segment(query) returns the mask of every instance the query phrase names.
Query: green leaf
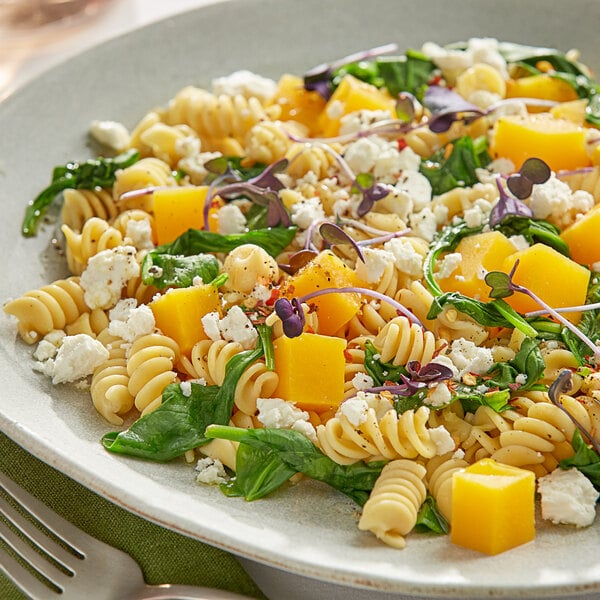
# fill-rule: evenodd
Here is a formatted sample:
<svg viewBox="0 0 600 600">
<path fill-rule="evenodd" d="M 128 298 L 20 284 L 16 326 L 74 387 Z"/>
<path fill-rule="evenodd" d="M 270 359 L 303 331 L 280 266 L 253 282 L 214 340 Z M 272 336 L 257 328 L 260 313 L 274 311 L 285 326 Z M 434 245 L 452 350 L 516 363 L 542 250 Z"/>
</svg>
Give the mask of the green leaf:
<svg viewBox="0 0 600 600">
<path fill-rule="evenodd" d="M 498 299 L 510 296 L 514 294 L 514 292 L 511 288 L 511 281 L 510 276 L 506 273 L 498 271 L 490 271 L 485 276 L 485 282 L 491 288 L 489 295 L 491 298 Z"/>
<path fill-rule="evenodd" d="M 376 386 L 382 386 L 386 381 L 399 382 L 401 374 L 408 375 L 406 369 L 401 365 L 395 366 L 391 363 L 384 363 L 379 358 L 380 353 L 373 344 L 371 340 L 367 340 L 365 344 L 365 357 L 364 362 L 365 370 L 369 376 L 371 376 Z"/>
<path fill-rule="evenodd" d="M 212 254 L 201 254 L 186 256 L 174 255 L 153 250 L 145 256 L 142 265 L 142 280 L 144 284 L 153 286 L 160 290 L 170 287 L 189 287 L 193 285 L 195 277 L 200 277 L 203 283 L 211 283 L 219 274 L 219 262 Z"/>
<path fill-rule="evenodd" d="M 222 386 L 205 386 L 191 382 L 191 395 L 184 394 L 179 384 L 170 384 L 163 393 L 162 404 L 153 411 L 135 421 L 126 431 L 106 433 L 102 439 L 103 446 L 109 451 L 143 458 L 156 461 L 166 461 L 180 456 L 187 451 L 208 442 L 204 432 L 209 424 L 227 424 L 232 414 L 236 385 L 245 369 L 263 354 L 262 346 L 252 350 L 244 351 L 235 355 L 228 361 Z"/>
<path fill-rule="evenodd" d="M 560 236 L 560 230 L 555 226 L 547 221 L 534 219 L 518 215 L 509 215 L 493 228 L 499 231 L 507 237 L 522 235 L 530 245 L 537 243 L 542 243 L 556 250 L 565 256 L 570 257 L 569 247 Z"/>
<path fill-rule="evenodd" d="M 574 467 L 581 471 L 592 483 L 600 491 L 600 455 L 587 445 L 579 429 L 576 429 L 573 436 L 572 445 L 575 452 L 574 456 L 561 460 L 559 464 L 561 468 L 566 469 Z"/>
<path fill-rule="evenodd" d="M 437 507 L 435 500 L 432 496 L 428 495 L 418 511 L 416 523 L 414 527 L 414 531 L 424 533 L 447 534 L 450 529 L 449 523 L 441 513 Z"/>
<path fill-rule="evenodd" d="M 439 150 L 430 157 L 422 161 L 420 171 L 431 182 L 433 195 L 439 195 L 458 187 L 469 187 L 479 182 L 476 169 L 486 166 L 492 160 L 487 151 L 487 143 L 482 139 L 473 140 L 470 136 L 464 136 L 452 142 Z M 448 153 L 449 147 L 452 150 Z"/>
<path fill-rule="evenodd" d="M 487 406 L 499 413 L 510 408 L 509 402 L 511 397 L 510 391 L 506 389 L 499 390 L 482 393 L 465 385 L 458 384 L 455 399 L 461 402 L 464 412 L 475 413 L 480 406 Z"/>
<path fill-rule="evenodd" d="M 379 57 L 376 62 L 377 68 L 386 88 L 392 97 L 396 97 L 402 92 L 408 92 L 414 95 L 419 101 L 423 100 L 425 91 L 436 70 L 435 64 L 423 54 L 414 50 L 408 50 L 405 56 L 397 58 L 389 57 Z"/>
<path fill-rule="evenodd" d="M 580 365 L 589 364 L 591 351 L 589 347 L 577 336 L 566 327 L 561 330 L 562 340 L 575 357 Z M 590 310 L 582 311 L 581 318 L 577 326 L 586 336 L 594 342 L 600 341 L 600 309 Z M 600 302 L 600 284 L 595 284 L 591 285 L 587 292 L 586 303 L 593 304 Z"/>
<path fill-rule="evenodd" d="M 512 386 L 518 386 L 519 392 L 536 388 L 545 368 L 545 363 L 538 342 L 531 338 L 527 337 L 522 340 L 521 346 L 514 358 L 506 363 L 497 363 L 488 371 L 488 375 L 493 376 L 485 384 L 491 387 L 498 387 L 502 389 Z M 526 382 L 522 384 L 518 384 L 516 380 L 519 375 L 526 375 Z"/>
<path fill-rule="evenodd" d="M 283 465 L 296 472 L 300 472 L 311 478 L 325 483 L 347 495 L 360 505 L 365 503 L 384 465 L 384 462 L 359 462 L 349 465 L 339 465 L 325 455 L 307 438 L 301 433 L 286 429 L 245 429 L 219 425 L 210 425 L 206 431 L 206 437 L 226 439 L 239 442 L 240 446 L 247 445 L 261 452 L 261 457 L 269 457 L 264 465 L 254 454 L 248 452 L 236 458 L 237 469 L 236 480 L 243 474 L 244 481 L 236 483 L 237 490 L 251 490 L 254 498 L 263 496 L 273 490 L 272 482 L 284 483 L 284 476 L 287 472 Z M 240 459 L 251 462 L 249 466 L 238 463 Z M 276 453 L 278 461 L 274 460 L 273 456 L 268 451 Z M 269 475 L 276 472 L 275 478 Z M 269 485 L 260 485 L 264 482 Z"/>
<path fill-rule="evenodd" d="M 139 155 L 137 150 L 132 149 L 113 158 L 100 157 L 96 159 L 91 159 L 82 163 L 71 162 L 63 166 L 54 167 L 51 183 L 27 206 L 21 228 L 22 234 L 29 237 L 35 235 L 40 220 L 59 193 L 68 188 L 92 190 L 97 187 L 109 187 L 113 185 L 116 171 L 127 167 L 138 161 Z"/>
<path fill-rule="evenodd" d="M 187 256 L 210 252 L 221 252 L 226 253 L 243 244 L 253 244 L 262 248 L 269 254 L 274 257 L 278 256 L 291 242 L 295 235 L 297 228 L 293 227 L 277 227 L 248 231 L 244 233 L 224 235 L 209 231 L 196 229 L 190 229 L 171 243 L 157 247 L 156 252 Z"/>
</svg>

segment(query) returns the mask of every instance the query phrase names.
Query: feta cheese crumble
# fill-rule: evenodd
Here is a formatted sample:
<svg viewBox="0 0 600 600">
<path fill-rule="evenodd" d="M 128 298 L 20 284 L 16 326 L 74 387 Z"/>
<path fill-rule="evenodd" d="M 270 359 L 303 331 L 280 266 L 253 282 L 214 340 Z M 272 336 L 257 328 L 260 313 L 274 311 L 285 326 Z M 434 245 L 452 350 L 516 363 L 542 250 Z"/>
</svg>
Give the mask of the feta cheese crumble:
<svg viewBox="0 0 600 600">
<path fill-rule="evenodd" d="M 240 343 L 245 350 L 253 347 L 258 337 L 258 333 L 250 320 L 244 312 L 239 306 L 235 305 L 229 309 L 225 317 L 219 319 L 219 314 L 215 312 L 211 312 L 204 315 L 201 319 L 205 333 L 211 340 L 216 341 L 222 339 L 235 342 Z"/>
<path fill-rule="evenodd" d="M 558 468 L 538 480 L 538 490 L 541 496 L 542 518 L 557 524 L 569 524 L 578 527 L 585 527 L 592 524 L 596 515 L 596 503 L 600 495 L 588 478 L 575 468 L 565 470 Z"/>
<path fill-rule="evenodd" d="M 106 147 L 119 152 L 124 150 L 129 147 L 131 139 L 130 133 L 124 125 L 118 122 L 107 120 L 102 121 L 98 120 L 93 120 L 90 126 L 90 133 L 93 138 L 102 145 Z"/>
<path fill-rule="evenodd" d="M 199 459 L 195 468 L 197 473 L 195 482 L 208 485 L 218 485 L 222 483 L 226 483 L 229 479 L 222 463 L 219 459 L 214 459 L 206 456 L 205 458 Z"/>
<path fill-rule="evenodd" d="M 146 305 L 137 306 L 137 301 L 131 298 L 127 298 L 119 301 L 109 313 L 109 325 L 108 330 L 110 334 L 119 337 L 128 342 L 132 342 L 140 336 L 152 333 L 155 327 L 155 320 L 154 315 L 150 307 Z"/>
<path fill-rule="evenodd" d="M 447 355 L 459 371 L 459 378 L 467 373 L 482 374 L 486 373 L 494 363 L 492 352 L 489 348 L 478 347 L 474 342 L 462 338 L 453 341 L 451 347 L 450 351 Z"/>
</svg>

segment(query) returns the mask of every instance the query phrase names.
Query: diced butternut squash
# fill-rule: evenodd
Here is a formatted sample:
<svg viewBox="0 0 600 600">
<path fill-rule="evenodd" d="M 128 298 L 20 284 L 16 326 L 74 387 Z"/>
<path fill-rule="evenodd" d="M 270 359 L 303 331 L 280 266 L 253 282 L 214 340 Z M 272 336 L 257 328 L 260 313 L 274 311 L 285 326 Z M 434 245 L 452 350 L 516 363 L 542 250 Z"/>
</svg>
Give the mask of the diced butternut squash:
<svg viewBox="0 0 600 600">
<path fill-rule="evenodd" d="M 447 277 L 438 279 L 439 284 L 443 291 L 457 291 L 467 296 L 478 299 L 487 300 L 491 289 L 484 281 L 484 276 L 487 271 L 501 270 L 505 259 L 516 252 L 516 248 L 512 242 L 499 231 L 491 231 L 462 238 L 454 252 L 461 253 L 462 259 L 456 271 Z"/>
<path fill-rule="evenodd" d="M 530 290 L 553 308 L 557 308 L 580 305 L 585 302 L 590 275 L 589 270 L 544 244 L 539 243 L 506 258 L 501 269 L 508 274 L 518 259 L 519 263 L 513 278 L 514 282 Z M 514 309 L 522 313 L 537 310 L 541 308 L 535 301 L 525 294 L 517 292 L 505 299 Z M 565 317 L 575 323 L 579 322 L 580 312 L 575 313 L 562 313 Z"/>
<path fill-rule="evenodd" d="M 550 75 L 546 74 L 537 74 L 507 81 L 506 93 L 506 97 L 511 98 L 534 98 L 554 101 L 559 102 L 566 102 L 578 99 L 578 97 L 573 87 L 566 82 Z"/>
<path fill-rule="evenodd" d="M 549 112 L 556 118 L 568 120 L 580 126 L 586 126 L 586 110 L 588 103 L 588 99 L 582 98 L 584 99 L 579 99 L 561 103 L 551 108 Z"/>
<path fill-rule="evenodd" d="M 535 476 L 533 472 L 515 467 L 501 464 L 490 458 L 485 458 L 453 474 L 452 491 L 452 510 L 450 540 L 455 544 L 491 555 L 497 554 L 533 540 L 535 536 Z"/>
<path fill-rule="evenodd" d="M 275 102 L 281 109 L 280 120 L 285 121 L 292 120 L 300 123 L 306 126 L 309 130 L 310 135 L 316 133 L 316 125 L 319 116 L 325 108 L 326 101 L 318 92 L 305 90 L 302 78 L 289 74 L 285 74 L 279 80 L 277 89 L 274 95 Z"/>
<path fill-rule="evenodd" d="M 149 305 L 154 315 L 157 327 L 166 335 L 174 339 L 178 344 L 183 354 L 187 354 L 196 342 L 203 339 L 207 339 L 201 320 L 203 316 L 210 312 L 217 311 L 220 305 L 218 293 L 215 287 L 211 285 L 200 285 L 184 288 L 172 289 L 152 301 Z"/>
<path fill-rule="evenodd" d="M 395 102 L 387 92 L 365 82 L 361 81 L 350 75 L 346 75 L 342 80 L 330 98 L 324 110 L 319 118 L 319 128 L 322 136 L 328 137 L 338 135 L 341 117 L 359 110 L 390 110 L 391 116 L 395 114 Z"/>
<path fill-rule="evenodd" d="M 346 339 L 326 336 L 306 332 L 295 338 L 281 337 L 274 341 L 275 370 L 280 378 L 274 396 L 293 402 L 301 409 L 321 413 L 335 408 L 343 401 L 344 391 L 345 357 Z"/>
<path fill-rule="evenodd" d="M 561 233 L 562 239 L 567 243 L 573 260 L 589 267 L 593 264 L 600 261 L 600 245 L 598 242 L 598 235 L 600 232 L 600 204 L 597 205 Z"/>
<path fill-rule="evenodd" d="M 163 188 L 155 190 L 153 194 L 153 210 L 155 221 L 156 234 L 159 245 L 171 242 L 190 228 L 200 229 L 204 228 L 204 207 L 208 186 L 184 186 L 180 187 Z M 219 205 L 218 199 L 209 211 L 209 228 L 215 232 L 218 228 L 217 212 Z"/>
<path fill-rule="evenodd" d="M 527 158 L 536 157 L 543 160 L 555 171 L 573 169 L 590 165 L 590 159 L 586 151 L 585 138 L 585 129 L 568 120 L 555 118 L 549 112 L 526 116 L 507 116 L 499 118 L 496 125 L 491 146 L 492 155 L 496 158 L 501 157 L 510 159 L 518 170 Z"/>
<path fill-rule="evenodd" d="M 318 290 L 327 288 L 364 287 L 365 285 L 345 263 L 329 250 L 321 253 L 289 279 L 282 288 L 282 295 L 288 298 L 299 297 Z M 319 325 L 319 332 L 325 335 L 333 335 L 356 315 L 360 307 L 361 299 L 359 294 L 342 292 L 325 294 L 311 299 L 307 302 L 316 308 Z"/>
</svg>

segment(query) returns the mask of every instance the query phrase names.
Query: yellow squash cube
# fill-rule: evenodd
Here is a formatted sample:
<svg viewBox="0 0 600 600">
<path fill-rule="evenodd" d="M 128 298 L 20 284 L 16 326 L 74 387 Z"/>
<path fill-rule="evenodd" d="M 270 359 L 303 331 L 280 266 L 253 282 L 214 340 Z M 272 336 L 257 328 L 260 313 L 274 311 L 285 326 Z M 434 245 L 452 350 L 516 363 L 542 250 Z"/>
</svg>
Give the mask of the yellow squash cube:
<svg viewBox="0 0 600 600">
<path fill-rule="evenodd" d="M 501 464 L 489 458 L 485 458 L 453 474 L 452 497 L 452 510 L 450 540 L 455 544 L 491 555 L 497 554 L 533 540 L 535 536 L 535 476 L 533 472 L 515 467 Z"/>
<path fill-rule="evenodd" d="M 590 275 L 590 271 L 576 262 L 566 257 L 547 245 L 539 243 L 533 245 L 506 258 L 501 269 L 508 274 L 518 259 L 519 263 L 513 278 L 514 282 L 529 289 L 553 308 L 558 308 L 581 305 L 585 303 Z M 518 292 L 504 299 L 516 310 L 522 313 L 539 310 L 540 306 L 526 294 Z M 580 312 L 562 314 L 573 323 L 579 322 Z"/>
<path fill-rule="evenodd" d="M 566 82 L 550 75 L 546 74 L 537 74 L 507 81 L 506 97 L 511 98 L 533 98 L 549 100 L 559 102 L 566 102 L 578 99 L 577 94 L 572 86 Z"/>
<path fill-rule="evenodd" d="M 487 271 L 501 270 L 505 259 L 516 252 L 516 247 L 508 238 L 498 231 L 491 231 L 463 238 L 459 243 L 455 251 L 461 254 L 462 260 L 457 270 L 448 277 L 438 279 L 439 284 L 443 291 L 456 291 L 473 298 L 484 300 L 489 298 L 490 287 L 485 283 L 484 276 Z"/>
<path fill-rule="evenodd" d="M 302 296 L 320 289 L 354 287 L 365 287 L 364 282 L 357 277 L 356 273 L 334 254 L 330 251 L 323 251 L 309 263 L 301 269 L 285 283 L 282 289 L 282 296 L 289 298 Z M 325 335 L 333 335 L 356 315 L 361 305 L 361 299 L 359 293 L 349 293 L 341 292 L 325 294 L 308 300 L 308 304 L 316 308 L 319 326 L 319 332 Z"/>
<path fill-rule="evenodd" d="M 315 127 L 319 117 L 325 107 L 326 101 L 318 92 L 305 90 L 302 78 L 289 74 L 285 74 L 279 80 L 277 89 L 274 96 L 274 103 L 281 108 L 280 120 L 285 121 L 291 120 L 303 124 L 308 128 L 311 135 L 315 134 Z"/>
<path fill-rule="evenodd" d="M 491 146 L 492 155 L 495 159 L 501 157 L 510 159 L 518 170 L 527 158 L 536 157 L 545 161 L 553 171 L 573 169 L 590 165 L 590 159 L 587 153 L 585 139 L 585 129 L 568 120 L 556 118 L 548 112 L 525 116 L 505 116 L 499 118 L 495 129 Z"/>
<path fill-rule="evenodd" d="M 204 207 L 208 186 L 183 186 L 179 187 L 164 188 L 155 190 L 153 196 L 153 209 L 157 240 L 159 245 L 171 242 L 190 228 L 200 229 L 204 228 Z M 209 214 L 209 227 L 212 231 L 216 231 L 218 226 L 217 212 L 219 203 L 217 199 L 214 207 L 211 207 Z"/>
<path fill-rule="evenodd" d="M 306 332 L 297 337 L 289 338 L 284 336 L 274 340 L 275 370 L 279 377 L 278 385 L 273 395 L 294 403 L 301 409 L 321 413 L 335 408 L 342 402 L 344 395 L 345 359 L 346 339 L 326 336 Z"/>
<path fill-rule="evenodd" d="M 182 354 L 187 354 L 198 340 L 207 339 L 201 320 L 203 316 L 210 312 L 217 311 L 220 305 L 218 293 L 215 287 L 211 285 L 199 285 L 185 288 L 171 289 L 164 294 L 154 299 L 149 305 L 154 315 L 157 327 L 166 335 L 174 339 L 179 345 Z"/>
<path fill-rule="evenodd" d="M 338 135 L 341 117 L 360 110 L 385 110 L 390 111 L 390 117 L 395 116 L 395 100 L 391 98 L 388 92 L 380 89 L 368 83 L 361 81 L 350 75 L 346 75 L 342 80 L 330 98 L 324 110 L 320 115 L 318 124 L 322 136 L 328 137 Z"/>
<path fill-rule="evenodd" d="M 562 239 L 567 243 L 573 260 L 590 267 L 593 264 L 600 261 L 600 245 L 598 242 L 598 235 L 600 231 L 600 205 L 596 205 L 593 209 L 564 230 L 561 234 Z"/>
</svg>

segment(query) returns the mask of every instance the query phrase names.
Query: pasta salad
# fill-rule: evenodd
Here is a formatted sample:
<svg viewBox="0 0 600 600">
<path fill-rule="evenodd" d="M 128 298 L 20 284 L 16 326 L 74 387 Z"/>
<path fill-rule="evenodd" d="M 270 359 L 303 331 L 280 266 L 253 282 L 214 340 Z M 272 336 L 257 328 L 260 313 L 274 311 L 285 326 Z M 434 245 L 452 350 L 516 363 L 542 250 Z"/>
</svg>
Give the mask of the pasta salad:
<svg viewBox="0 0 600 600">
<path fill-rule="evenodd" d="M 562 526 L 584 527 L 593 524 L 600 485 L 600 281 L 600 248 L 594 236 L 600 225 L 600 86 L 576 53 L 511 44 L 488 38 L 441 46 L 432 42 L 403 53 L 391 43 L 275 80 L 244 70 L 214 80 L 209 87 L 186 86 L 166 104 L 148 111 L 131 130 L 116 121 L 94 121 L 89 134 L 106 149 L 102 157 L 55 167 L 49 186 L 28 205 L 22 224 L 23 236 L 35 236 L 41 226 L 54 226 L 48 209 L 56 206 L 68 276 L 4 302 L 24 342 L 33 346 L 34 368 L 57 384 L 75 384 L 88 390 L 94 407 L 112 429 L 100 440 L 107 451 L 156 461 L 185 460 L 195 465 L 198 484 L 219 485 L 225 495 L 257 500 L 310 477 L 353 499 L 360 508 L 358 528 L 399 549 L 413 530 L 449 535 L 459 544 L 493 555 L 534 538 L 534 502 L 540 501 L 542 518 Z M 491 525 L 482 546 L 472 531 L 473 511 L 482 509 L 481 520 Z M 505 535 L 510 519 L 489 506 L 512 507 L 524 520 Z"/>
</svg>

